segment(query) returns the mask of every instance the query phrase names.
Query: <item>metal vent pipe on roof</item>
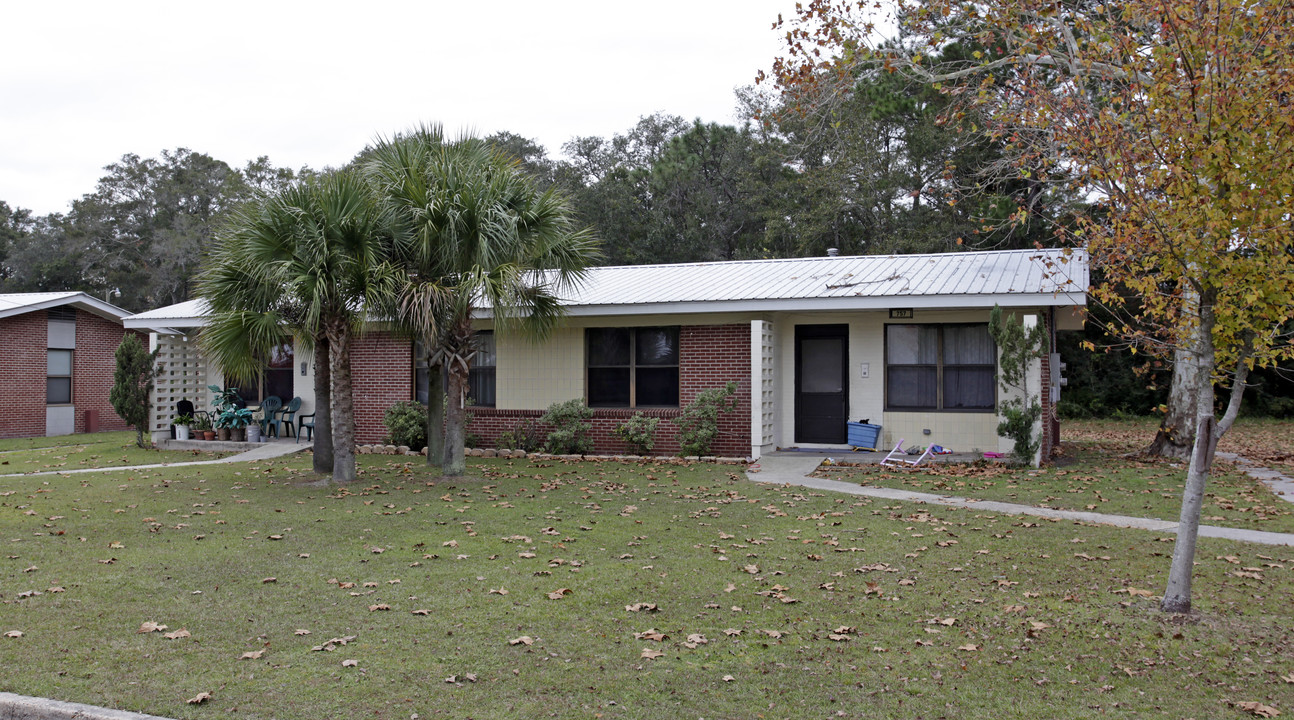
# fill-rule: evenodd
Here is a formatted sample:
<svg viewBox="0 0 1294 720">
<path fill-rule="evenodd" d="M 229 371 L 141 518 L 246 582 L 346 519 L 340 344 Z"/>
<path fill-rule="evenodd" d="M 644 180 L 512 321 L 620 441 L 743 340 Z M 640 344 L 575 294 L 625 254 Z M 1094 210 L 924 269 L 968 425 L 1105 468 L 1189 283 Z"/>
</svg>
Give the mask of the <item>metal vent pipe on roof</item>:
<svg viewBox="0 0 1294 720">
<path fill-rule="evenodd" d="M 839 249 L 833 247 L 827 249 L 827 256 L 832 257 L 837 257 L 839 254 Z"/>
</svg>

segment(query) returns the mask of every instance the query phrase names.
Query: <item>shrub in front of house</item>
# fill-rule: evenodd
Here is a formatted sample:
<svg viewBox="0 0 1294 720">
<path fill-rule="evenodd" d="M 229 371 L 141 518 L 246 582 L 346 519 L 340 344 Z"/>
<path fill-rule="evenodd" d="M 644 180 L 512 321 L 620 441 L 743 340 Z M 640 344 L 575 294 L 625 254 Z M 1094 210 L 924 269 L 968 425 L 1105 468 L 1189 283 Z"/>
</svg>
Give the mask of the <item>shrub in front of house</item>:
<svg viewBox="0 0 1294 720">
<path fill-rule="evenodd" d="M 655 433 L 659 424 L 659 418 L 649 418 L 640 412 L 634 414 L 629 420 L 614 429 L 614 434 L 633 448 L 638 454 L 647 455 L 654 449 Z"/>
<path fill-rule="evenodd" d="M 545 445 L 545 451 L 554 454 L 585 454 L 592 451 L 592 440 L 587 436 L 592 428 L 591 419 L 593 415 L 592 409 L 586 406 L 582 398 L 576 398 L 568 401 L 551 404 L 540 421 L 554 429 L 548 433 Z"/>
<path fill-rule="evenodd" d="M 388 444 L 398 446 L 407 446 L 416 452 L 427 446 L 427 408 L 420 403 L 411 401 L 403 401 L 390 406 L 385 413 L 383 421 L 388 433 L 384 441 Z"/>
<path fill-rule="evenodd" d="M 499 436 L 495 446 L 500 449 L 517 449 L 532 452 L 540 448 L 545 442 L 537 425 L 531 421 L 523 421 L 511 429 L 503 431 Z"/>
<path fill-rule="evenodd" d="M 738 386 L 736 382 L 728 382 L 724 387 L 708 389 L 702 392 L 685 408 L 680 416 L 671 421 L 679 427 L 678 437 L 681 456 L 699 456 L 708 455 L 712 444 L 718 435 L 718 419 L 720 414 L 728 412 L 736 407 L 737 401 L 735 394 Z"/>
</svg>

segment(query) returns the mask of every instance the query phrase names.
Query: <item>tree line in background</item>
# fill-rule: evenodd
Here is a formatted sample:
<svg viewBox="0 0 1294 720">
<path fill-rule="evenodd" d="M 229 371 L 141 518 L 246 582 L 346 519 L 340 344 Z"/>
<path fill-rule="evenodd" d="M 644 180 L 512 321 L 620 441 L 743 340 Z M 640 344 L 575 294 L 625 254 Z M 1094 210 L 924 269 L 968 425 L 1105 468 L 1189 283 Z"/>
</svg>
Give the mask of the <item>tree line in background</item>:
<svg viewBox="0 0 1294 720">
<path fill-rule="evenodd" d="M 1055 177 L 1064 173 L 1053 163 L 1034 176 L 1008 171 L 1016 160 L 1007 138 L 976 132 L 987 119 L 955 96 L 899 72 L 858 75 L 845 93 L 837 86 L 813 83 L 798 97 L 743 88 L 736 97 L 744 121 L 735 126 L 699 122 L 661 113 L 645 117 L 621 135 L 572 138 L 556 158 L 536 142 L 506 131 L 485 139 L 512 156 L 543 187 L 554 187 L 569 197 L 577 218 L 597 232 L 606 264 L 664 263 L 823 255 L 832 246 L 844 254 L 911 253 L 1052 246 L 1086 208 L 1087 195 Z M 38 216 L 0 201 L 0 292 L 84 290 L 136 312 L 189 299 L 200 263 L 229 214 L 260 195 L 273 194 L 319 173 L 276 166 L 264 156 L 238 169 L 202 153 L 180 148 L 150 159 L 131 154 L 108 166 L 93 191 L 74 201 L 69 213 Z M 1060 341 L 1070 380 L 1060 409 L 1068 416 L 1142 415 L 1166 403 L 1171 371 L 1166 363 L 1112 346 L 1099 321 L 1080 334 L 1063 334 Z M 1280 367 L 1255 371 L 1246 406 L 1251 413 L 1294 416 L 1294 381 Z M 930 65 L 968 60 L 977 52 L 972 44 L 949 43 Z M 364 161 L 374 150 L 366 148 L 352 164 Z M 1085 341 L 1099 346 L 1096 355 L 1084 350 Z"/>
</svg>

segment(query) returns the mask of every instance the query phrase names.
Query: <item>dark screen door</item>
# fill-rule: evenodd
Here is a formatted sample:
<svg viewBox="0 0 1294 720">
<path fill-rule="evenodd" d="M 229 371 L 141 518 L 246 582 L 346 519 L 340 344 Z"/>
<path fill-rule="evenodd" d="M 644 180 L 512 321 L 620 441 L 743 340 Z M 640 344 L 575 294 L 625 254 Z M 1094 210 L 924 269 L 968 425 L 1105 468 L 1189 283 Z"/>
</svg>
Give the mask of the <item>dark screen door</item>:
<svg viewBox="0 0 1294 720">
<path fill-rule="evenodd" d="M 796 325 L 795 354 L 795 443 L 845 443 L 847 436 L 847 347 L 848 325 Z"/>
</svg>

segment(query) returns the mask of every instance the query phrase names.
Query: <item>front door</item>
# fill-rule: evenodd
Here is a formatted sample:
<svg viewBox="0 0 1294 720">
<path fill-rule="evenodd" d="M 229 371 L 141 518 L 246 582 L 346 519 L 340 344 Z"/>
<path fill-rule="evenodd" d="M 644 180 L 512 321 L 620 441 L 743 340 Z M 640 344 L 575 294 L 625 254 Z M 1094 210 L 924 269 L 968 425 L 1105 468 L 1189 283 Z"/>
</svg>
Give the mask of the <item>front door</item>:
<svg viewBox="0 0 1294 720">
<path fill-rule="evenodd" d="M 848 325 L 796 325 L 795 342 L 795 443 L 845 443 L 847 436 L 847 349 Z"/>
</svg>

